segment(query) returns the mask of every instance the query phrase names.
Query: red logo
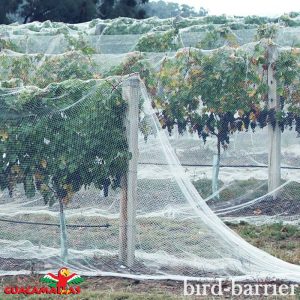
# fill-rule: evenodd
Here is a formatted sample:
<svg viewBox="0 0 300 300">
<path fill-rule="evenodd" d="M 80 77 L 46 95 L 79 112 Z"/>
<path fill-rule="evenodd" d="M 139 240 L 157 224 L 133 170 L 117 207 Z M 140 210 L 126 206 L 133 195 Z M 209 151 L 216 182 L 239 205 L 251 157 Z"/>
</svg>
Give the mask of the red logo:
<svg viewBox="0 0 300 300">
<path fill-rule="evenodd" d="M 84 280 L 82 277 L 75 273 L 71 273 L 69 269 L 64 267 L 59 270 L 57 275 L 49 273 L 40 279 L 40 282 L 47 284 L 48 287 L 36 287 L 38 286 L 18 287 L 19 286 L 11 287 L 9 286 L 4 288 L 4 294 L 23 294 L 27 295 L 36 294 L 80 294 L 80 287 L 78 284 L 82 283 Z"/>
</svg>

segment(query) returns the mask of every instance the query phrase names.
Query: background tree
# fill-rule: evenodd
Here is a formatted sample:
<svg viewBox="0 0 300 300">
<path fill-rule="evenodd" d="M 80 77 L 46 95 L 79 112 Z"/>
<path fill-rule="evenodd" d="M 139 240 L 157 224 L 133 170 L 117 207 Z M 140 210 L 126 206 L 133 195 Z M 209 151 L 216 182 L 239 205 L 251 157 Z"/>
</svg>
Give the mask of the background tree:
<svg viewBox="0 0 300 300">
<path fill-rule="evenodd" d="M 201 7 L 199 12 L 196 11 L 195 8 L 185 4 L 181 5 L 177 3 L 173 2 L 166 2 L 161 0 L 159 1 L 155 1 L 145 4 L 145 10 L 148 17 L 151 17 L 156 16 L 160 18 L 168 18 L 180 15 L 183 17 L 190 17 L 203 16 L 207 15 L 207 11 L 203 8 Z"/>
<path fill-rule="evenodd" d="M 204 16 L 208 15 L 208 12 L 205 8 L 201 7 L 200 8 L 200 9 L 198 13 L 198 16 L 202 17 L 200 16 Z"/>
<path fill-rule="evenodd" d="M 196 17 L 198 15 L 194 8 L 188 5 L 184 4 L 182 4 L 181 7 L 181 16 L 184 17 Z"/>
<path fill-rule="evenodd" d="M 0 14 L 0 23 L 8 24 L 16 20 L 20 20 L 20 22 L 25 23 L 36 21 L 40 21 L 42 22 L 47 20 L 59 22 L 74 23 L 86 22 L 98 17 L 105 19 L 121 17 L 127 17 L 141 19 L 146 17 L 146 13 L 143 7 L 149 0 L 68 0 L 57 1 L 53 0 L 29 0 L 25 1 L 19 0 L 0 0 L 0 5 L 1 9 Z M 10 14 L 15 15 L 15 17 L 9 18 Z"/>
<path fill-rule="evenodd" d="M 0 24 L 7 24 L 11 23 L 10 19 L 9 19 L 8 15 L 12 13 L 15 13 L 19 6 L 22 1 L 20 0 L 0 0 Z"/>
<path fill-rule="evenodd" d="M 23 22 L 25 23 L 35 21 L 44 21 L 48 20 L 55 21 L 72 23 L 83 22 L 88 21 L 96 17 L 96 6 L 97 0 L 66 0 L 62 1 L 48 0 L 28 0 L 19 6 L 20 16 L 23 17 Z"/>
<path fill-rule="evenodd" d="M 119 17 L 128 17 L 133 18 L 142 19 L 146 17 L 146 12 L 143 8 L 144 4 L 148 2 L 148 0 L 101 0 L 99 6 L 98 13 L 100 18 L 105 19 L 111 19 Z"/>
</svg>

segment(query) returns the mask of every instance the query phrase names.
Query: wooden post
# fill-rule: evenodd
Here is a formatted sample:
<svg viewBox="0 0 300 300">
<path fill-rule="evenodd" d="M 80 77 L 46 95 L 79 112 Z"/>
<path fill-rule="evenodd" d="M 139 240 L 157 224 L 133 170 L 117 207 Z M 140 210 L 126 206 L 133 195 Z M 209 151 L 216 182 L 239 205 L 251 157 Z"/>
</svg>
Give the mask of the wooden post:
<svg viewBox="0 0 300 300">
<path fill-rule="evenodd" d="M 214 195 L 214 197 L 212 198 L 219 200 L 220 198 L 220 196 L 218 192 L 218 180 L 219 176 L 220 162 L 220 156 L 217 154 L 216 153 L 213 157 L 213 163 L 212 180 L 212 191 Z"/>
<path fill-rule="evenodd" d="M 60 210 L 59 214 L 60 222 L 60 231 L 61 249 L 61 255 L 62 261 L 66 262 L 67 264 L 68 258 L 68 247 L 67 236 L 67 232 L 65 218 L 63 203 L 63 202 L 60 198 L 59 200 L 59 204 Z"/>
<path fill-rule="evenodd" d="M 130 267 L 134 264 L 135 257 L 136 237 L 136 212 L 137 190 L 137 176 L 138 154 L 138 132 L 139 110 L 140 88 L 140 80 L 138 75 L 134 75 L 125 80 L 122 87 L 123 97 L 127 102 L 128 106 L 125 123 L 128 147 L 132 157 L 129 162 L 127 174 L 122 179 L 121 185 L 122 189 L 122 197 L 120 205 L 120 240 L 119 257 L 122 263 Z"/>
<path fill-rule="evenodd" d="M 270 192 L 274 190 L 280 186 L 281 176 L 281 132 L 277 122 L 274 130 L 272 124 L 268 124 L 269 147 L 268 158 L 268 191 Z M 280 105 L 280 100 L 277 94 L 277 85 L 276 80 L 274 76 L 274 65 L 278 56 L 278 50 L 276 45 L 268 45 L 267 51 L 268 57 L 268 85 L 269 89 L 268 94 L 268 104 L 269 110 L 273 108 L 277 111 L 281 110 Z M 276 192 L 272 197 L 276 198 Z"/>
<path fill-rule="evenodd" d="M 119 259 L 125 266 L 127 263 L 127 225 L 128 221 L 127 212 L 127 174 L 121 178 L 121 191 L 120 212 L 120 218 L 119 237 Z"/>
</svg>

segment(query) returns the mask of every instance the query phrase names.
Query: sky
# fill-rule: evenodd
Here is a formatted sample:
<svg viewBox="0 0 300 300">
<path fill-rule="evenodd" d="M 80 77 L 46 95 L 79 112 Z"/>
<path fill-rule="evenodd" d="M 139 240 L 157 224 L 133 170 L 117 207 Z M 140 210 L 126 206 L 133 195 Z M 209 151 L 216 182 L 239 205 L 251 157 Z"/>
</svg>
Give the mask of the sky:
<svg viewBox="0 0 300 300">
<path fill-rule="evenodd" d="M 295 11 L 300 11 L 300 0 L 245 0 L 247 1 L 239 0 L 179 0 L 165 0 L 171 2 L 175 2 L 179 4 L 187 4 L 194 7 L 198 10 L 201 6 L 208 10 L 210 14 L 214 14 L 218 15 L 222 14 L 233 15 L 252 15 L 269 16 L 273 16 L 280 15 L 286 12 Z"/>
</svg>

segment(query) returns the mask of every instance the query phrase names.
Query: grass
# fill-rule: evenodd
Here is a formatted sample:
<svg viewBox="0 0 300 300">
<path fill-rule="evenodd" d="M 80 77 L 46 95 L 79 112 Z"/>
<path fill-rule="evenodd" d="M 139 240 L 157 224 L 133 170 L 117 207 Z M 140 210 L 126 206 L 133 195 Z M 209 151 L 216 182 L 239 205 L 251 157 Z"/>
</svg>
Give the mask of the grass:
<svg viewBox="0 0 300 300">
<path fill-rule="evenodd" d="M 50 300 L 63 299 L 90 300 L 96 299 L 107 300 L 167 300 L 171 299 L 178 300 L 188 299 L 182 296 L 182 282 L 144 281 L 136 281 L 128 279 L 114 278 L 89 278 L 81 285 L 82 289 L 80 296 L 76 295 L 68 296 L 54 296 L 44 295 L 26 296 L 4 295 L 0 293 L 0 300 L 27 299 L 46 299 Z M 300 231 L 299 227 L 278 223 L 259 226 L 252 225 L 245 222 L 240 222 L 239 224 L 227 223 L 228 226 L 234 230 L 242 237 L 250 243 L 283 260 L 296 264 L 300 264 Z M 143 239 L 139 240 L 140 246 L 145 247 L 151 251 L 157 249 L 170 251 L 170 247 L 173 245 L 172 251 L 175 253 L 180 249 L 187 249 L 188 252 L 195 253 L 201 248 L 198 238 L 194 239 L 193 236 L 199 235 L 199 229 L 192 220 L 186 220 L 182 221 L 156 217 L 143 220 L 140 235 Z M 10 280 L 21 287 L 23 282 L 14 277 Z M 7 284 L 7 280 L 1 280 L 0 285 L 0 292 Z M 292 300 L 300 299 L 298 289 L 298 296 L 283 297 L 287 300 L 294 299 Z M 207 296 L 205 297 L 198 297 L 193 299 L 217 299 L 212 297 Z M 275 299 L 270 296 L 263 299 Z M 100 235 L 102 230 L 94 235 Z M 218 297 L 219 300 L 228 298 Z M 26 287 L 29 282 L 23 283 Z M 173 239 L 169 238 L 173 233 Z M 242 296 L 238 299 L 244 299 Z M 260 298 L 251 298 L 254 299 L 262 299 Z M 201 234 L 205 235 L 205 231 Z"/>
<path fill-rule="evenodd" d="M 239 224 L 227 223 L 226 224 L 238 233 L 240 236 L 253 245 L 269 253 L 274 256 L 279 258 L 285 261 L 296 264 L 300 264 L 300 229 L 298 226 L 282 224 L 283 223 L 276 223 L 259 226 L 252 225 L 245 222 L 240 222 Z"/>
<path fill-rule="evenodd" d="M 134 300 L 169 300 L 200 299 L 204 299 L 208 300 L 219 299 L 219 300 L 228 299 L 226 296 L 222 297 L 203 296 L 191 297 L 193 296 L 185 297 L 183 295 L 183 282 L 179 281 L 162 280 L 162 281 L 149 280 L 139 281 L 131 279 L 107 277 L 89 277 L 81 286 L 81 291 L 80 295 L 61 295 L 57 296 L 53 295 L 33 295 L 29 296 L 17 295 L 5 295 L 0 292 L 0 300 L 12 300 L 16 299 L 20 300 L 25 299 L 38 300 L 42 299 L 53 300 L 63 299 L 86 300 Z M 25 282 L 26 280 L 27 285 L 34 285 L 38 279 L 38 277 L 20 277 L 7 276 L 1 278 L 0 287 L 0 291 L 5 286 L 17 285 L 22 286 L 22 285 L 26 286 Z M 273 296 L 265 296 L 263 297 L 251 297 L 251 299 L 274 299 Z M 284 299 L 289 300 L 294 299 L 292 300 L 300 299 L 299 296 L 285 296 Z M 248 299 L 247 297 L 239 296 L 238 299 Z M 275 284 L 279 285 L 282 283 L 278 282 Z M 299 290 L 296 291 L 299 295 Z M 279 297 L 275 299 L 280 299 Z"/>
<path fill-rule="evenodd" d="M 181 219 L 178 215 L 171 218 L 165 217 L 150 217 L 137 219 L 137 249 L 150 253 L 158 251 L 165 251 L 172 255 L 182 255 L 183 251 L 191 253 L 202 253 L 203 257 L 211 257 L 214 245 L 218 244 L 213 235 L 208 229 L 206 225 L 201 223 L 198 219 Z M 262 249 L 271 254 L 282 259 L 293 263 L 300 264 L 300 228 L 293 225 L 284 225 L 280 223 L 259 226 L 251 225 L 245 222 L 241 222 L 238 224 L 226 223 L 243 238 L 255 246 Z M 87 249 L 118 250 L 118 233 L 119 227 L 118 220 L 109 220 L 111 227 L 107 229 L 87 229 L 89 228 L 68 229 L 68 237 L 70 247 L 78 250 Z M 59 248 L 59 232 L 58 228 L 39 227 L 39 234 L 37 235 L 34 226 L 25 232 L 22 224 L 12 224 L 12 226 L 0 226 L 1 237 L 10 240 L 29 240 L 35 245 L 46 245 L 52 247 Z M 90 217 L 82 223 L 99 224 L 107 223 L 107 219 L 96 217 Z M 42 216 L 37 220 L 37 216 L 32 216 L 33 220 L 42 221 Z M 69 223 L 76 223 L 75 218 Z M 51 222 L 56 223 L 54 216 Z M 206 241 L 204 246 L 202 241 Z"/>
<path fill-rule="evenodd" d="M 205 255 L 203 247 L 199 241 L 201 235 L 201 240 L 205 237 L 211 241 L 207 243 L 207 252 L 210 253 L 210 245 L 214 245 L 213 237 L 198 223 L 191 220 L 173 220 L 154 218 L 150 218 L 143 221 L 143 228 L 140 232 L 141 240 L 141 248 L 150 251 L 155 251 L 155 249 L 165 250 L 172 254 L 180 253 L 182 249 L 191 253 L 201 253 Z M 249 224 L 245 222 L 241 222 L 238 224 L 228 223 L 226 224 L 240 235 L 240 236 L 253 245 L 285 261 L 296 264 L 300 264 L 300 230 L 299 226 L 279 223 L 268 224 L 259 226 Z"/>
<path fill-rule="evenodd" d="M 6 296 L 2 299 L 0 295 L 0 300 L 13 300 L 17 299 L 20 300 L 25 299 L 38 300 L 42 299 L 53 300 L 63 299 L 86 300 L 180 300 L 193 299 L 219 300 L 223 300 L 228 299 L 228 297 L 204 296 L 190 297 L 192 296 L 185 296 L 170 295 L 159 293 L 140 293 L 118 292 L 103 292 L 100 291 L 96 292 L 84 292 L 79 295 L 81 296 L 64 296 L 62 295 L 54 297 L 48 296 L 42 296 L 38 295 L 34 296 L 29 296 L 20 297 L 16 298 L 15 296 Z M 274 296 L 254 296 L 250 299 L 259 299 L 272 300 L 277 299 L 292 300 L 296 300 L 300 299 L 299 294 L 295 296 L 285 296 L 274 298 Z M 231 298 L 234 299 L 249 299 L 249 296 L 240 296 L 237 298 Z"/>
<path fill-rule="evenodd" d="M 248 199 L 254 199 L 260 197 L 268 193 L 268 187 L 267 180 L 258 180 L 254 178 L 251 178 L 246 180 L 234 180 L 229 186 L 225 188 L 219 193 L 220 197 L 219 201 L 226 201 L 238 198 L 239 197 L 248 195 Z M 283 193 L 285 199 L 291 200 L 295 200 L 295 198 L 300 201 L 299 197 L 300 193 L 300 183 L 296 182 L 291 182 L 280 191 Z M 200 195 L 204 198 L 209 197 L 212 193 L 211 185 L 212 183 L 210 179 L 200 179 L 193 182 L 193 183 Z M 223 188 L 225 183 L 220 180 L 219 179 L 218 184 L 219 189 Z M 286 181 L 282 180 L 281 185 Z"/>
<path fill-rule="evenodd" d="M 203 256 L 211 257 L 214 247 L 217 243 L 206 229 L 205 225 L 200 223 L 195 219 L 182 219 L 175 214 L 174 218 L 170 216 L 138 218 L 138 230 L 137 249 L 152 253 L 158 250 L 165 251 L 178 257 L 183 254 L 183 250 L 189 253 L 199 253 Z M 75 295 L 71 297 L 65 296 L 31 296 L 30 299 L 70 299 L 82 299 L 121 300 L 130 299 L 134 300 L 143 299 L 148 300 L 173 299 L 177 300 L 186 299 L 182 297 L 182 283 L 177 283 L 176 287 L 163 284 L 157 281 L 155 286 L 128 283 L 126 279 L 112 280 L 105 284 L 87 281 L 79 297 Z M 278 223 L 256 226 L 243 222 L 238 224 L 226 223 L 243 238 L 255 246 L 283 260 L 296 264 L 300 264 L 300 227 Z M 112 228 L 91 230 L 82 228 L 74 229 L 68 229 L 70 247 L 78 249 L 94 248 L 101 249 L 118 249 L 118 236 L 119 224 L 117 219 L 108 219 L 101 217 L 87 217 L 83 216 L 72 217 L 67 221 L 71 223 L 100 224 L 110 223 Z M 36 229 L 34 225 L 25 228 L 21 224 L 10 225 L 0 224 L 1 237 L 11 240 L 28 239 L 36 245 L 40 244 L 59 247 L 59 228 L 39 227 L 39 234 L 36 234 Z M 225 201 L 242 195 L 258 186 L 261 187 L 252 192 L 251 196 L 255 195 L 259 196 L 266 193 L 266 185 L 261 184 L 265 182 L 254 179 L 236 181 L 228 188 L 224 189 L 220 194 L 221 200 Z M 41 222 L 58 223 L 57 217 L 46 215 L 21 215 L 15 219 Z M 207 196 L 211 194 L 211 180 L 203 179 L 193 182 L 201 195 Z M 291 195 L 300 195 L 300 184 L 294 184 L 287 189 Z M 10 296 L 1 294 L 1 287 L 0 292 L 0 300 L 13 299 L 28 299 L 28 296 Z M 219 187 L 224 186 L 220 180 Z M 208 296 L 204 299 L 213 299 Z"/>
<path fill-rule="evenodd" d="M 242 196 L 250 192 L 253 199 L 262 196 L 267 193 L 267 180 L 259 180 L 251 178 L 247 180 L 234 180 L 229 186 L 225 188 L 219 193 L 221 201 L 226 201 L 234 199 Z M 204 198 L 209 197 L 212 193 L 211 184 L 212 184 L 210 179 L 200 179 L 193 182 L 193 183 L 200 195 Z M 218 180 L 218 186 L 220 190 L 223 186 L 224 188 L 224 183 L 220 180 Z M 299 192 L 300 190 L 300 183 L 299 185 Z"/>
</svg>

